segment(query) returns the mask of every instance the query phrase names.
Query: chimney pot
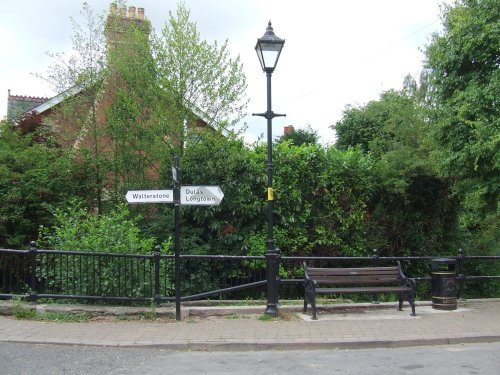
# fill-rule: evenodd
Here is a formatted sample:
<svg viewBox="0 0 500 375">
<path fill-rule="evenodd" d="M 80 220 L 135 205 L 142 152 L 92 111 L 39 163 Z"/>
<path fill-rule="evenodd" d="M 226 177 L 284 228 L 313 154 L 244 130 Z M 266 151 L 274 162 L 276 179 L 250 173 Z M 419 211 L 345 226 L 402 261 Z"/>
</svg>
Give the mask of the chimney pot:
<svg viewBox="0 0 500 375">
<path fill-rule="evenodd" d="M 284 134 L 290 134 L 294 132 L 294 127 L 293 125 L 289 125 L 284 127 Z"/>
<path fill-rule="evenodd" d="M 117 11 L 117 4 L 115 3 L 111 3 L 110 6 L 110 11 L 111 15 L 116 15 Z"/>
<path fill-rule="evenodd" d="M 123 17 L 126 17 L 126 9 L 127 11 L 126 7 L 120 7 L 119 11 L 119 15 Z"/>
<path fill-rule="evenodd" d="M 138 17 L 140 20 L 144 20 L 145 16 L 144 18 L 144 8 L 139 8 L 137 9 L 138 13 Z"/>
<path fill-rule="evenodd" d="M 129 9 L 129 18 L 136 18 L 136 8 L 134 6 L 130 6 Z"/>
</svg>

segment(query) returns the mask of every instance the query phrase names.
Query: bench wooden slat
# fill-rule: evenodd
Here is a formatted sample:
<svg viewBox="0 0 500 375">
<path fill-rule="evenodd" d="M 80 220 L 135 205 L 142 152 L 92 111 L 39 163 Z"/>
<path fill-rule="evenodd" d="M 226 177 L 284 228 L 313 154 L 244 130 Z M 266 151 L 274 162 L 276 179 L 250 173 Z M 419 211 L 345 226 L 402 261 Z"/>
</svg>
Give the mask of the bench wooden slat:
<svg viewBox="0 0 500 375">
<path fill-rule="evenodd" d="M 313 267 L 307 267 L 308 271 L 312 271 L 316 270 L 318 271 L 335 272 L 339 272 L 360 271 L 358 272 L 373 271 L 394 270 L 398 270 L 398 267 L 394 266 L 383 266 L 385 267 L 380 266 L 382 267 L 359 267 L 351 268 L 347 267 L 337 268 Z"/>
<path fill-rule="evenodd" d="M 316 276 L 323 275 L 327 276 L 356 275 L 360 276 L 365 275 L 379 274 L 394 275 L 399 275 L 399 271 L 397 267 L 381 267 L 379 268 L 369 268 L 365 269 L 361 268 L 330 269 L 322 268 L 308 268 L 307 271 L 310 276 Z"/>
<path fill-rule="evenodd" d="M 393 284 L 400 284 L 401 282 L 398 277 L 390 277 L 382 275 L 383 276 L 373 276 L 360 278 L 360 277 L 343 276 L 333 277 L 322 277 L 324 276 L 316 277 L 311 278 L 319 284 L 386 284 L 384 283 Z"/>
<path fill-rule="evenodd" d="M 360 293 L 387 293 L 394 292 L 392 293 L 404 292 L 410 290 L 410 288 L 402 287 L 375 287 L 377 288 L 369 287 L 351 287 L 347 288 L 316 288 L 316 293 L 329 294 L 337 294 Z"/>
</svg>

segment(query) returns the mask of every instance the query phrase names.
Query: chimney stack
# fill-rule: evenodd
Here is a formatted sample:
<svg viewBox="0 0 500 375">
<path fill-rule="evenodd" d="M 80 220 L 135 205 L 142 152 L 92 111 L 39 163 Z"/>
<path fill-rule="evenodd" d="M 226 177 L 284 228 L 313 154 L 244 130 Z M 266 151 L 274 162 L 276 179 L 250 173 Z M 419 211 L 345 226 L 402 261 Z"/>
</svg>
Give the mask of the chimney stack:
<svg viewBox="0 0 500 375">
<path fill-rule="evenodd" d="M 139 8 L 137 9 L 138 13 L 138 19 L 143 20 L 144 20 L 145 17 L 144 12 L 144 8 Z"/>
<path fill-rule="evenodd" d="M 127 13 L 127 8 L 124 6 L 118 8 L 117 3 L 111 3 L 110 6 L 110 15 L 115 16 L 119 16 L 125 18 L 130 18 L 137 19 L 143 21 L 145 20 L 145 13 L 144 8 L 141 7 L 137 8 L 135 6 L 131 6 L 128 8 L 128 12 Z"/>
<path fill-rule="evenodd" d="M 136 8 L 134 6 L 130 6 L 129 9 L 129 18 L 136 18 Z"/>
<path fill-rule="evenodd" d="M 293 125 L 289 125 L 284 127 L 284 134 L 287 135 L 292 134 L 294 131 L 294 127 Z"/>
<path fill-rule="evenodd" d="M 124 39 L 125 35 L 125 31 L 128 26 L 136 25 L 145 35 L 149 35 L 151 31 L 151 22 L 145 18 L 145 13 L 144 8 L 137 8 L 134 6 L 127 7 L 118 5 L 114 2 L 110 4 L 110 10 L 106 22 L 105 30 L 107 45 L 108 47 L 127 43 Z"/>
</svg>

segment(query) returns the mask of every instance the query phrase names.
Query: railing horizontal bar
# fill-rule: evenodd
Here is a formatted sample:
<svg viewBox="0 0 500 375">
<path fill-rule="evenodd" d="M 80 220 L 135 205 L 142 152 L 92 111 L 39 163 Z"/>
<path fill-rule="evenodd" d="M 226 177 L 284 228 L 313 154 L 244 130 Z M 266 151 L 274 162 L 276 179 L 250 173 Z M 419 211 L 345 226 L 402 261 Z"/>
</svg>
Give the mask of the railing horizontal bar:
<svg viewBox="0 0 500 375">
<path fill-rule="evenodd" d="M 207 260 L 262 260 L 266 260 L 266 256 L 240 256 L 220 255 L 180 255 L 181 259 L 186 259 Z"/>
<path fill-rule="evenodd" d="M 304 283 L 304 279 L 282 279 L 281 278 L 280 283 L 285 284 L 292 284 Z"/>
<path fill-rule="evenodd" d="M 175 302 L 176 299 L 175 296 L 162 296 L 159 298 L 160 302 Z"/>
<path fill-rule="evenodd" d="M 29 252 L 29 250 L 24 250 L 6 249 L 0 249 L 0 252 L 4 253 L 21 254 L 28 254 Z"/>
<path fill-rule="evenodd" d="M 181 301 L 187 301 L 195 299 L 198 299 L 222 293 L 232 292 L 234 291 L 257 287 L 262 286 L 267 284 L 267 280 L 262 280 L 262 281 L 246 284 L 233 287 L 220 289 L 207 292 L 188 296 L 185 296 L 181 297 Z"/>
<path fill-rule="evenodd" d="M 395 261 L 402 260 L 407 260 L 411 261 L 415 260 L 418 261 L 431 260 L 439 257 L 435 256 L 412 256 L 392 257 L 381 257 L 383 256 L 376 258 L 379 260 Z M 454 256 L 445 256 L 448 258 L 454 258 Z"/>
<path fill-rule="evenodd" d="M 395 260 L 430 260 L 443 257 L 452 258 L 458 258 L 458 256 L 452 255 L 438 255 L 434 256 L 423 256 L 379 257 L 348 257 L 344 256 L 330 257 L 300 256 L 281 256 L 282 261 L 319 261 L 323 260 L 328 261 L 339 261 L 350 260 L 361 261 L 382 260 L 392 261 Z M 123 254 L 100 252 L 91 252 L 73 251 L 59 250 L 37 249 L 37 253 L 44 254 L 79 255 L 93 256 L 151 258 L 152 254 Z M 184 254 L 180 258 L 193 259 L 218 259 L 241 260 L 265 260 L 266 256 L 241 256 L 219 255 L 196 255 Z M 500 256 L 463 255 L 463 260 L 500 260 Z M 0 249 L 0 252 L 7 253 L 28 254 L 30 250 Z M 161 258 L 174 258 L 174 255 L 170 254 L 166 255 L 160 254 Z"/>
<path fill-rule="evenodd" d="M 463 277 L 467 280 L 479 280 L 496 279 L 500 279 L 500 276 L 481 276 L 477 275 L 479 276 L 465 276 Z"/>
<path fill-rule="evenodd" d="M 8 294 L 0 293 L 0 299 L 4 299 L 19 298 L 26 298 L 30 295 L 28 294 Z"/>
<path fill-rule="evenodd" d="M 67 251 L 55 250 L 36 250 L 39 254 L 43 254 L 66 255 L 73 255 L 88 256 L 111 257 L 118 258 L 116 257 L 123 258 L 137 258 L 144 259 L 151 258 L 154 256 L 151 254 L 127 254 L 115 253 L 93 252 Z"/>
<path fill-rule="evenodd" d="M 393 257 L 346 257 L 342 256 L 334 257 L 327 257 L 305 256 L 283 256 L 280 258 L 284 261 L 345 261 L 349 260 L 356 261 L 371 261 L 375 260 L 386 261 L 409 260 L 432 260 L 441 256 L 415 256 Z M 449 256 L 449 258 L 455 258 L 455 256 Z"/>
<path fill-rule="evenodd" d="M 326 261 L 330 260 L 334 261 L 347 260 L 373 260 L 373 258 L 371 257 L 326 257 L 304 256 L 282 256 L 280 260 L 287 261 Z"/>
<path fill-rule="evenodd" d="M 123 301 L 152 301 L 152 297 L 124 297 L 102 296 L 97 296 L 79 295 L 45 294 L 38 294 L 37 296 L 38 298 L 71 299 L 95 300 Z"/>
</svg>

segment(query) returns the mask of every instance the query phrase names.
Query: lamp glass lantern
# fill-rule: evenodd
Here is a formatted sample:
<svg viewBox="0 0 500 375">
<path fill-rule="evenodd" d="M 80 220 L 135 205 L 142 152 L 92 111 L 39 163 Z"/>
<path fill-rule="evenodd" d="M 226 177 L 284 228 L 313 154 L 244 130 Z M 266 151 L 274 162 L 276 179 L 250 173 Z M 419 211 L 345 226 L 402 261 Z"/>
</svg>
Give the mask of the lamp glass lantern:
<svg viewBox="0 0 500 375">
<path fill-rule="evenodd" d="M 263 37 L 259 38 L 255 47 L 262 69 L 266 72 L 273 72 L 276 66 L 283 47 L 285 42 L 285 40 L 276 36 L 271 25 L 271 21 L 269 21 L 268 26 L 265 33 Z"/>
</svg>

